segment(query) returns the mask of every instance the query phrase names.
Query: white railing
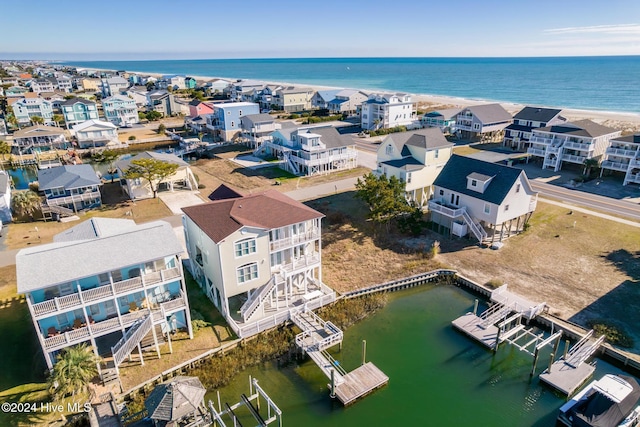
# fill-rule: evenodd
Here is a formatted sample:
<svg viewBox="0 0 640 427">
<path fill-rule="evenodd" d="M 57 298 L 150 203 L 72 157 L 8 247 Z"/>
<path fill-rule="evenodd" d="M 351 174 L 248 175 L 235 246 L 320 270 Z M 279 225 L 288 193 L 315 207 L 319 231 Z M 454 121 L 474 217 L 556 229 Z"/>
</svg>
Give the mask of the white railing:
<svg viewBox="0 0 640 427">
<path fill-rule="evenodd" d="M 545 155 L 545 151 L 544 149 L 540 149 L 531 147 L 527 149 L 527 153 L 535 156 L 544 157 Z"/>
<path fill-rule="evenodd" d="M 115 295 L 115 291 L 110 283 L 109 285 L 105 285 L 84 291 L 82 291 L 82 297 L 85 303 L 91 302 L 97 300 Z"/>
<path fill-rule="evenodd" d="M 564 154 L 562 158 L 563 161 L 567 161 L 572 163 L 583 164 L 587 157 L 583 156 L 578 156 L 574 155 Z"/>
<path fill-rule="evenodd" d="M 487 238 L 487 234 L 485 230 L 478 224 L 477 225 L 465 210 L 462 215 L 463 218 L 472 231 L 475 236 L 479 241 L 481 243 Z"/>
<path fill-rule="evenodd" d="M 118 366 L 131 352 L 151 329 L 153 326 L 153 321 L 150 313 L 143 319 L 137 320 L 118 342 L 116 345 L 111 348 L 115 365 Z"/>
<path fill-rule="evenodd" d="M 320 232 L 318 227 L 313 227 L 311 230 L 281 239 L 275 240 L 270 242 L 271 251 L 275 251 L 286 247 L 293 246 L 298 244 L 303 243 L 316 239 L 320 238 Z"/>
<path fill-rule="evenodd" d="M 260 304 L 271 292 L 276 285 L 275 276 L 272 276 L 269 281 L 255 292 L 251 296 L 243 305 L 240 310 L 242 318 L 245 322 L 253 315 Z"/>
<path fill-rule="evenodd" d="M 582 143 L 578 142 L 566 141 L 564 145 L 565 148 L 582 151 L 589 151 L 593 149 L 593 145 L 588 143 Z"/>
<path fill-rule="evenodd" d="M 430 210 L 441 213 L 451 218 L 456 218 L 462 215 L 466 211 L 466 207 L 455 207 L 451 208 L 446 206 L 444 200 L 434 200 L 429 200 L 428 205 Z"/>
<path fill-rule="evenodd" d="M 625 181 L 635 183 L 640 183 L 640 173 L 635 173 L 637 174 L 628 174 Z"/>
<path fill-rule="evenodd" d="M 309 255 L 298 258 L 289 263 L 281 265 L 281 268 L 288 272 L 290 272 L 300 268 L 302 268 L 320 263 L 320 254 L 317 252 L 313 252 L 315 253 Z"/>
<path fill-rule="evenodd" d="M 61 197 L 49 198 L 46 199 L 47 204 L 53 206 L 70 204 L 74 204 L 77 202 L 83 202 L 83 201 L 99 199 L 101 198 L 101 193 L 98 190 L 90 192 L 74 195 Z"/>
<path fill-rule="evenodd" d="M 90 330 L 94 335 L 98 335 L 102 334 L 106 332 L 111 332 L 120 329 L 120 322 L 117 316 L 109 319 L 97 322 L 97 323 L 90 325 Z"/>
<path fill-rule="evenodd" d="M 618 156 L 623 157 L 628 157 L 633 158 L 638 154 L 638 150 L 633 150 L 618 148 L 612 147 L 608 147 L 606 150 L 606 154 Z"/>
<path fill-rule="evenodd" d="M 534 135 L 532 135 L 529 142 L 532 143 L 538 144 L 549 145 L 553 144 L 557 139 L 553 137 L 545 137 Z"/>
<path fill-rule="evenodd" d="M 622 171 L 627 171 L 629 166 L 629 163 L 617 162 L 609 160 L 606 160 L 602 162 L 601 167 L 605 169 L 608 169 Z"/>
<path fill-rule="evenodd" d="M 291 157 L 297 161 L 295 162 L 302 164 L 306 166 L 313 166 L 330 163 L 334 161 L 343 160 L 349 160 L 357 158 L 357 152 L 354 150 L 348 150 L 347 152 L 335 155 L 324 156 L 319 158 L 311 159 L 307 159 L 297 156 L 292 155 Z"/>
<path fill-rule="evenodd" d="M 181 290 L 179 296 L 169 301 L 160 304 L 161 310 L 165 313 L 169 313 L 175 310 L 180 309 L 186 307 L 186 302 L 185 296 Z"/>
<path fill-rule="evenodd" d="M 120 294 L 134 290 L 143 289 L 142 278 L 140 277 L 135 277 L 123 281 L 117 282 L 113 284 L 116 294 Z"/>
<path fill-rule="evenodd" d="M 57 304 L 60 310 L 61 309 L 65 309 L 80 304 L 80 298 L 78 294 L 76 293 L 77 294 L 72 294 L 60 297 L 57 297 Z"/>
</svg>

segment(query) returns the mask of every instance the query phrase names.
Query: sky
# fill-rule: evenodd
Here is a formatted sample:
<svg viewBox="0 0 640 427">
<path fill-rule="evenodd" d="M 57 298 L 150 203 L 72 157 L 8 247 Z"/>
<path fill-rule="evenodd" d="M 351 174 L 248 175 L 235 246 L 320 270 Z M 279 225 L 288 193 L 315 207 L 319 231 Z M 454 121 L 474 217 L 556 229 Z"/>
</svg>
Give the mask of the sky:
<svg viewBox="0 0 640 427">
<path fill-rule="evenodd" d="M 188 1 L 162 0 L 112 0 L 108 1 L 34 0 L 26 3 L 18 0 L 2 0 L 0 7 L 0 59 L 115 60 L 331 57 L 482 57 L 640 55 L 640 2 L 636 0 L 500 0 L 367 0 L 276 1 L 260 0 L 192 0 Z"/>
</svg>

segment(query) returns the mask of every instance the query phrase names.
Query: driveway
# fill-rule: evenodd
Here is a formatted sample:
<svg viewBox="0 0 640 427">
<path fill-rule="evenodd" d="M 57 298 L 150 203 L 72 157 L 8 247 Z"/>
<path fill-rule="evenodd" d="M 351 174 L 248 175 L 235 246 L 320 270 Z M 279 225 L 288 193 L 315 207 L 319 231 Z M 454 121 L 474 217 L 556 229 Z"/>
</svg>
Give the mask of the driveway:
<svg viewBox="0 0 640 427">
<path fill-rule="evenodd" d="M 182 215 L 182 212 L 181 208 L 205 203 L 205 201 L 199 196 L 199 192 L 181 191 L 176 191 L 174 192 L 165 192 L 159 193 L 159 197 L 175 215 Z"/>
</svg>

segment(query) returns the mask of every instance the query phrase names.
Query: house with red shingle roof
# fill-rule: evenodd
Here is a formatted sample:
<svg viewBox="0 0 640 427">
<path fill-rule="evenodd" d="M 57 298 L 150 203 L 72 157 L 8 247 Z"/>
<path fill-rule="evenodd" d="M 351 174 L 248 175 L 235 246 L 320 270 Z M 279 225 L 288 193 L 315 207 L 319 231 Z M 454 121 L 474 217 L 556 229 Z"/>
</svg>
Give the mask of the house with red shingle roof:
<svg viewBox="0 0 640 427">
<path fill-rule="evenodd" d="M 189 268 L 203 290 L 224 316 L 239 337 L 251 336 L 289 319 L 291 309 L 302 308 L 314 309 L 335 300 L 335 292 L 322 283 L 321 258 L 321 221 L 323 214 L 275 190 L 257 194 L 243 195 L 235 190 L 226 187 L 215 190 L 209 203 L 183 208 L 185 238 L 190 260 Z"/>
</svg>

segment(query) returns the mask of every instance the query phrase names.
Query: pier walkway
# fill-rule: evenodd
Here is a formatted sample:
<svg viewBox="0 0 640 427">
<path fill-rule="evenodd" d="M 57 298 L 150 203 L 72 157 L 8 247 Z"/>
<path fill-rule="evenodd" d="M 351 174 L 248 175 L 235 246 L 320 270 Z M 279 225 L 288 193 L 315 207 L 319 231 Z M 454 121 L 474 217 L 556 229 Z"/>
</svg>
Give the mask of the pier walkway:
<svg viewBox="0 0 640 427">
<path fill-rule="evenodd" d="M 389 378 L 371 362 L 365 363 L 363 354 L 363 365 L 350 372 L 346 372 L 340 365 L 326 350 L 336 345 L 341 345 L 343 338 L 343 332 L 331 322 L 325 321 L 311 311 L 301 311 L 291 313 L 291 320 L 303 331 L 295 337 L 296 345 L 307 353 L 314 362 L 331 381 L 330 386 L 332 397 L 337 397 L 345 406 L 354 402 L 359 398 L 388 383 Z"/>
</svg>

